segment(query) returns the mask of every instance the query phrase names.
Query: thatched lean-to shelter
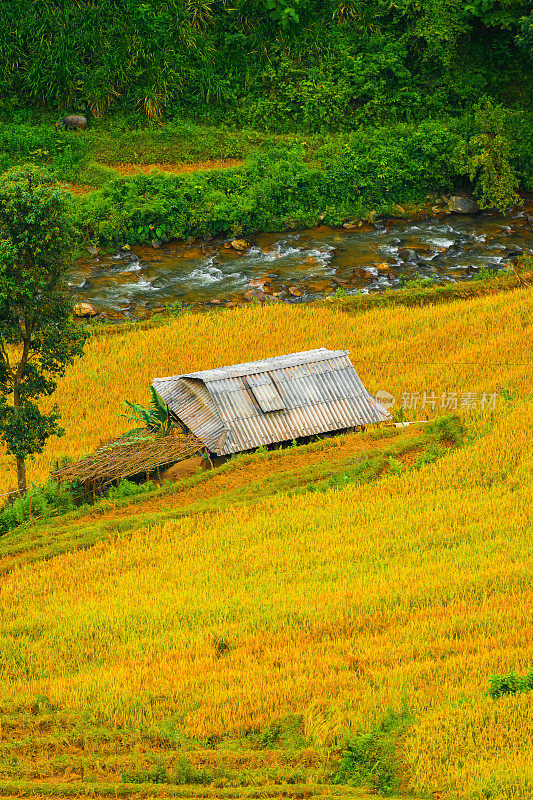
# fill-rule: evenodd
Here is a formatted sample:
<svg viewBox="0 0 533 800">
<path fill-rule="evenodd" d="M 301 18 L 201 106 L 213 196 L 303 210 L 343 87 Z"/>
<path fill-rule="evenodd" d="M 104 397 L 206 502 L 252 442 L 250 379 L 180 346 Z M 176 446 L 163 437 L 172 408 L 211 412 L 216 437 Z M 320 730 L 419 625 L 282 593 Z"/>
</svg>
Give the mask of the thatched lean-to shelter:
<svg viewBox="0 0 533 800">
<path fill-rule="evenodd" d="M 349 351 L 333 351 L 322 348 L 231 366 L 155 379 L 151 384 L 166 403 L 176 421 L 201 441 L 213 454 L 226 455 L 316 434 L 327 433 L 390 420 L 390 414 L 364 387 L 349 358 Z"/>
<path fill-rule="evenodd" d="M 51 478 L 60 482 L 78 482 L 91 491 L 100 490 L 121 479 L 143 474 L 147 475 L 154 471 L 190 457 L 205 450 L 205 446 L 192 434 L 186 435 L 175 429 L 167 436 L 156 436 L 148 432 L 133 438 L 126 436 L 108 443 L 100 448 L 93 454 L 79 461 L 67 465 L 51 473 Z"/>
</svg>

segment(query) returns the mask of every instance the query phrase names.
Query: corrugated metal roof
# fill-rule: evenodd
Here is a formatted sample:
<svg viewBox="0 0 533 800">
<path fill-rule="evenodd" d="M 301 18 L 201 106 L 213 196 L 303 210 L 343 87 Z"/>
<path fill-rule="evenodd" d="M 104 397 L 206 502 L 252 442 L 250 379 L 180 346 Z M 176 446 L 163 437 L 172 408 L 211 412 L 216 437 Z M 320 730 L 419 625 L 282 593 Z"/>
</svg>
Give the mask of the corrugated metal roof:
<svg viewBox="0 0 533 800">
<path fill-rule="evenodd" d="M 349 351 L 333 351 L 323 348 L 314 350 L 192 373 L 154 379 L 153 386 L 177 417 L 213 452 L 224 455 L 305 436 L 390 420 L 390 414 L 364 387 L 349 358 Z"/>
</svg>

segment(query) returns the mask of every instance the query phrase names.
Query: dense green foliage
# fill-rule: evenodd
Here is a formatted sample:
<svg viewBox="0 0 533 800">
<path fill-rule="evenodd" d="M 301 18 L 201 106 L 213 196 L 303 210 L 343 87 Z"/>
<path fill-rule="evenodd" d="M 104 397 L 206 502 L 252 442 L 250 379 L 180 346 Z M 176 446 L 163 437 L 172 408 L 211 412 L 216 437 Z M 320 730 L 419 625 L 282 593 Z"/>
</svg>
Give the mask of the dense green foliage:
<svg viewBox="0 0 533 800">
<path fill-rule="evenodd" d="M 18 488 L 23 492 L 26 488 L 25 461 L 27 457 L 43 451 L 45 441 L 53 434 L 62 434 L 55 409 L 45 413 L 38 408 L 37 401 L 52 394 L 67 365 L 82 353 L 85 334 L 70 320 L 71 306 L 65 295 L 65 280 L 68 267 L 67 254 L 71 239 L 65 196 L 49 175 L 36 167 L 29 166 L 12 169 L 0 176 L 0 392 L 0 439 L 17 462 Z"/>
<path fill-rule="evenodd" d="M 449 192 L 467 185 L 466 164 L 457 165 L 457 152 L 467 141 L 472 125 L 467 117 L 450 123 L 426 122 L 417 126 L 401 124 L 355 131 L 348 135 L 327 138 L 311 152 L 302 144 L 273 146 L 249 157 L 244 166 L 226 170 L 182 175 L 154 174 L 106 181 L 101 190 L 76 201 L 76 218 L 79 228 L 86 234 L 117 245 L 149 242 L 153 237 L 166 240 L 176 237 L 250 234 L 254 232 L 313 226 L 322 220 L 331 224 L 338 224 L 355 216 L 394 210 L 395 202 L 421 202 L 428 192 Z M 532 166 L 509 136 L 503 137 L 507 149 L 504 154 L 508 167 L 524 186 L 533 186 Z M 521 138 L 520 148 L 524 139 L 533 137 L 527 130 Z M 481 194 L 487 189 L 483 183 Z"/>
<path fill-rule="evenodd" d="M 397 744 L 399 738 L 406 730 L 409 720 L 409 715 L 405 712 L 397 713 L 390 708 L 383 718 L 367 733 L 362 733 L 357 737 L 347 742 L 337 771 L 333 777 L 333 783 L 358 785 L 367 784 L 380 793 L 386 796 L 396 792 L 399 788 L 399 775 L 400 769 L 398 761 Z"/>
<path fill-rule="evenodd" d="M 510 162 L 511 145 L 505 129 L 506 111 L 501 107 L 495 106 L 487 100 L 476 107 L 474 118 L 475 133 L 458 147 L 458 160 L 459 168 L 467 172 L 470 179 L 475 185 L 481 208 L 496 208 L 503 213 L 508 205 L 516 204 L 519 200 L 516 190 L 519 185 L 517 176 Z"/>
<path fill-rule="evenodd" d="M 281 130 L 350 130 L 361 123 L 379 124 L 387 120 L 412 121 L 471 106 L 484 93 L 513 106 L 531 102 L 528 84 L 531 73 L 531 11 L 529 0 L 402 0 L 392 3 L 381 0 L 132 0 L 101 0 L 97 3 L 80 3 L 75 0 L 13 0 L 2 4 L 3 25 L 0 30 L 0 98 L 5 111 L 31 105 L 99 117 L 118 107 L 152 117 L 191 114 L 217 116 Z"/>
<path fill-rule="evenodd" d="M 41 487 L 31 487 L 24 496 L 18 496 L 0 512 L 0 535 L 26 522 L 45 519 L 63 514 L 75 508 L 76 492 L 71 490 L 68 485 L 59 485 L 53 482 L 49 482 Z"/>
<path fill-rule="evenodd" d="M 47 166 L 55 178 L 102 187 L 101 193 L 80 202 L 75 214 L 79 231 L 116 245 L 176 237 L 230 235 L 313 225 L 322 219 L 335 224 L 355 216 L 391 210 L 396 203 L 422 201 L 428 192 L 474 190 L 482 207 L 503 209 L 517 200 L 517 188 L 533 189 L 533 141 L 531 80 L 533 76 L 533 19 L 529 0 L 397 0 L 202 0 L 101 0 L 97 3 L 13 0 L 3 4 L 0 41 L 0 170 L 28 162 Z M 108 166 L 125 162 L 143 163 L 205 160 L 246 157 L 246 167 L 218 173 L 121 179 Z M 51 124 L 59 115 L 84 112 L 90 121 L 87 133 L 56 132 Z"/>
</svg>

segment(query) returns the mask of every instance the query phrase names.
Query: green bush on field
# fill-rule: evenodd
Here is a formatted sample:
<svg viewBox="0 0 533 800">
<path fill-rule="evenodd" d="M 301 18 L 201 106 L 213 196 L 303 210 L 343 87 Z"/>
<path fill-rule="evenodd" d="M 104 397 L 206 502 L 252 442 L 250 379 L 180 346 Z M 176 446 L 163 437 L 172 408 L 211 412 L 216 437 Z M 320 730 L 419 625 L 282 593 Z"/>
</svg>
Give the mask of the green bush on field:
<svg viewBox="0 0 533 800">
<path fill-rule="evenodd" d="M 0 512 L 0 534 L 5 533 L 9 530 L 29 521 L 32 517 L 45 519 L 65 513 L 75 508 L 76 489 L 65 484 L 61 485 L 54 482 L 50 482 L 41 487 L 33 487 L 22 497 L 17 497 Z"/>
<path fill-rule="evenodd" d="M 400 779 L 400 767 L 397 754 L 397 741 L 408 728 L 409 720 L 408 712 L 396 712 L 389 709 L 383 718 L 367 733 L 361 733 L 356 737 L 347 741 L 337 772 L 332 776 L 332 784 L 368 785 L 382 794 L 387 795 L 393 794 L 399 789 Z"/>
<path fill-rule="evenodd" d="M 0 512 L 0 535 L 25 523 L 40 520 L 62 515 L 81 505 L 88 505 L 91 499 L 83 490 L 74 484 L 58 484 L 51 481 L 40 487 L 33 487 L 22 497 L 17 497 Z M 140 484 L 122 478 L 117 485 L 111 486 L 107 495 L 110 500 L 119 500 L 132 497 L 152 491 L 156 487 L 151 480 Z"/>
<path fill-rule="evenodd" d="M 154 483 L 150 481 L 140 484 L 125 479 L 121 479 L 117 486 L 112 486 L 107 495 L 110 500 L 117 500 L 135 496 L 149 492 L 155 488 Z"/>
<path fill-rule="evenodd" d="M 89 139 L 82 134 L 63 131 L 56 131 L 52 125 L 48 124 L 35 125 L 7 123 L 0 125 L 0 174 L 12 166 L 24 163 L 34 163 L 41 166 L 46 166 L 57 179 L 72 180 L 76 178 L 79 168 L 88 152 L 90 145 Z"/>
<path fill-rule="evenodd" d="M 309 151 L 305 143 L 271 145 L 250 155 L 243 166 L 222 170 L 175 175 L 164 173 L 139 174 L 130 178 L 118 178 L 113 170 L 90 164 L 80 173 L 85 180 L 101 185 L 101 189 L 73 203 L 78 229 L 87 235 L 115 245 L 145 243 L 154 239 L 246 235 L 259 231 L 274 231 L 314 226 L 321 221 L 335 225 L 355 216 L 390 212 L 397 202 L 420 202 L 431 192 L 451 192 L 464 188 L 465 177 L 457 165 L 457 152 L 476 136 L 470 120 L 464 119 L 446 122 L 426 122 L 419 125 L 399 125 L 359 130 L 342 137 L 325 137 Z M 527 159 L 520 167 L 517 148 L 509 132 L 505 137 L 509 151 L 509 168 L 529 181 L 532 177 Z M 490 190 L 484 175 L 481 193 Z M 502 186 L 494 188 L 502 199 Z"/>
<path fill-rule="evenodd" d="M 181 757 L 172 770 L 163 763 L 156 764 L 152 769 L 143 769 L 133 768 L 122 771 L 122 783 L 128 783 L 141 784 L 148 783 L 159 784 L 188 785 L 210 785 L 215 779 L 215 774 L 209 770 L 203 769 L 195 769 L 185 757 Z"/>
<path fill-rule="evenodd" d="M 520 693 L 533 690 L 533 667 L 526 675 L 522 676 L 517 675 L 513 672 L 506 675 L 492 675 L 490 679 L 490 685 L 487 694 L 494 699 L 497 699 L 504 695 Z"/>
</svg>

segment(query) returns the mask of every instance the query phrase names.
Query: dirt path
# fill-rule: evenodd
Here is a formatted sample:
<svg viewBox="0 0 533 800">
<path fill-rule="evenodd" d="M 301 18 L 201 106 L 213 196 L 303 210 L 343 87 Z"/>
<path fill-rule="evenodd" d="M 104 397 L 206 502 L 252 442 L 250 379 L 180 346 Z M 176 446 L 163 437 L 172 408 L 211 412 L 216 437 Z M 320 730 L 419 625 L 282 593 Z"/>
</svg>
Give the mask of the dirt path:
<svg viewBox="0 0 533 800">
<path fill-rule="evenodd" d="M 202 162 L 154 163 L 141 165 L 128 163 L 124 164 L 107 164 L 103 165 L 115 170 L 124 176 L 134 175 L 140 172 L 146 174 L 153 170 L 176 174 L 181 174 L 199 171 L 227 169 L 228 168 L 241 165 L 243 161 L 239 159 L 228 159 L 224 160 L 211 160 Z"/>
<path fill-rule="evenodd" d="M 143 499 L 138 496 L 133 503 L 120 507 L 112 506 L 102 511 L 94 509 L 85 517 L 76 518 L 75 524 L 80 526 L 85 522 L 96 520 L 102 521 L 170 509 L 188 505 L 198 501 L 210 499 L 248 486 L 258 481 L 265 480 L 270 476 L 274 479 L 282 473 L 294 473 L 328 462 L 331 466 L 331 473 L 335 471 L 334 466 L 349 458 L 376 448 L 385 447 L 399 436 L 398 432 L 391 433 L 390 438 L 374 441 L 369 435 L 354 434 L 329 440 L 322 449 L 303 451 L 299 448 L 282 450 L 279 457 L 245 463 L 228 472 L 208 471 L 208 479 L 191 486 L 185 486 L 180 490 L 159 497 Z M 401 432 L 406 437 L 415 437 L 421 435 L 416 425 Z"/>
</svg>

